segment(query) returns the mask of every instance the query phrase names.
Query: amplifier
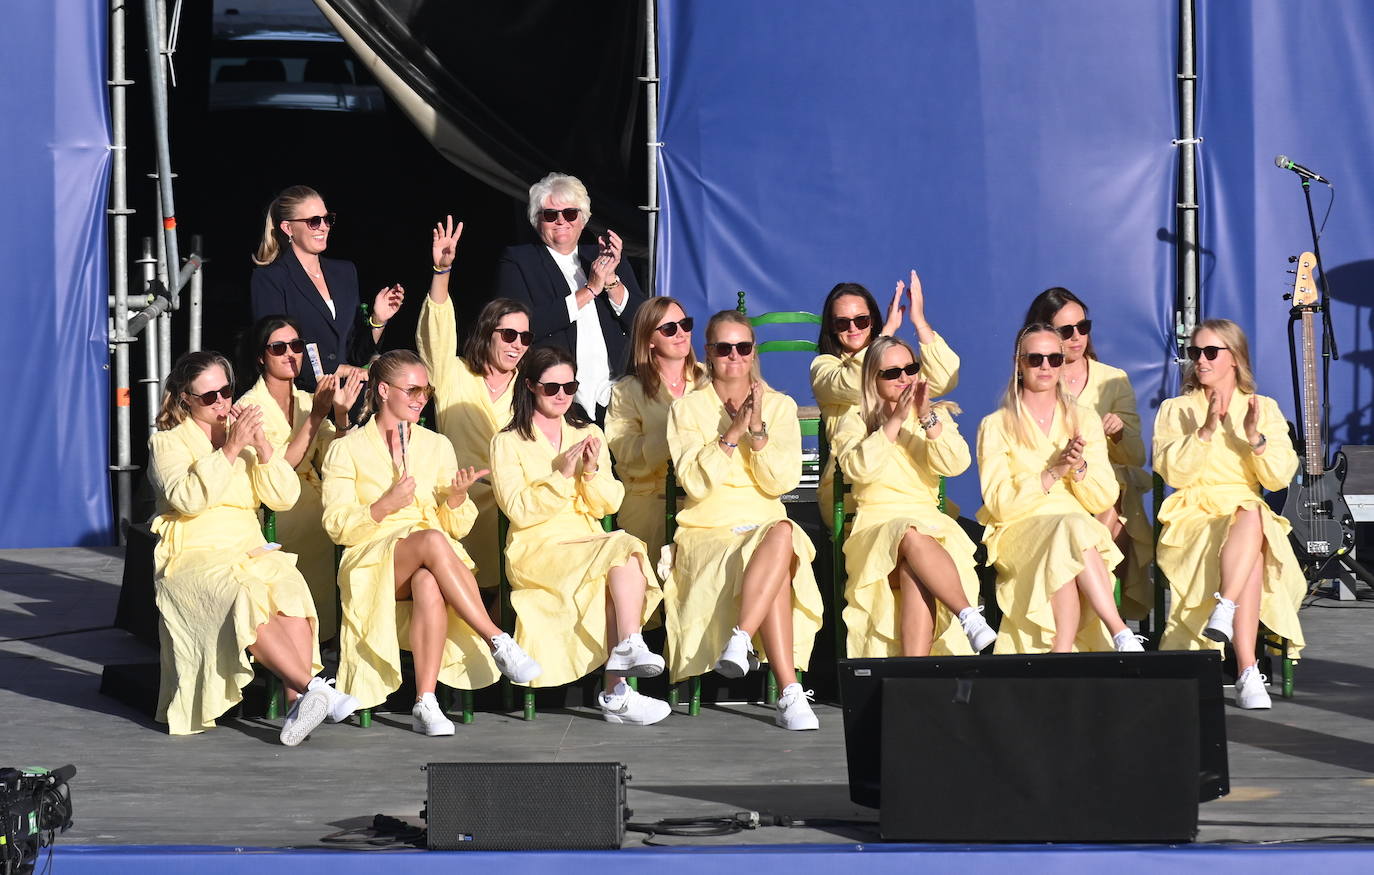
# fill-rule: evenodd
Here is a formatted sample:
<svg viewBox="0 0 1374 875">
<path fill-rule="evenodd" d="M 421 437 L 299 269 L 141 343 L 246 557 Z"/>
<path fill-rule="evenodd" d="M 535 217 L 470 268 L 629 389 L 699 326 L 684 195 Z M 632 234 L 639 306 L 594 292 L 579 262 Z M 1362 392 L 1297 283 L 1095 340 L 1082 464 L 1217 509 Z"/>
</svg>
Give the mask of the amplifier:
<svg viewBox="0 0 1374 875">
<path fill-rule="evenodd" d="M 626 766 L 615 762 L 568 763 L 506 762 L 446 762 L 427 764 L 428 791 L 426 809 L 421 815 L 427 822 L 427 843 L 430 850 L 556 850 L 619 849 L 623 842 L 626 821 L 630 813 L 626 807 Z"/>
</svg>

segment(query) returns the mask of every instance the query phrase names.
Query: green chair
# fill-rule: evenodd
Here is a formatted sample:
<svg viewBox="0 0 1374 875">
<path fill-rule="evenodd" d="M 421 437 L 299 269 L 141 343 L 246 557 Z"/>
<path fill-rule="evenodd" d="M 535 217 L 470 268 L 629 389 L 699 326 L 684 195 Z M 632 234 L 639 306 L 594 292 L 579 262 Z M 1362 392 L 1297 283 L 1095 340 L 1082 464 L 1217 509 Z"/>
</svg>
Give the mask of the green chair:
<svg viewBox="0 0 1374 875">
<path fill-rule="evenodd" d="M 678 485 L 672 463 L 670 460 L 665 483 L 665 543 L 672 543 L 677 529 L 676 518 L 679 505 L 679 499 L 685 497 L 685 491 Z M 701 690 L 702 682 L 700 676 L 693 676 L 685 681 L 689 689 L 689 694 L 687 714 L 691 716 L 698 716 L 701 708 Z M 680 704 L 680 688 L 683 682 L 670 685 L 667 702 L 672 706 Z"/>
</svg>

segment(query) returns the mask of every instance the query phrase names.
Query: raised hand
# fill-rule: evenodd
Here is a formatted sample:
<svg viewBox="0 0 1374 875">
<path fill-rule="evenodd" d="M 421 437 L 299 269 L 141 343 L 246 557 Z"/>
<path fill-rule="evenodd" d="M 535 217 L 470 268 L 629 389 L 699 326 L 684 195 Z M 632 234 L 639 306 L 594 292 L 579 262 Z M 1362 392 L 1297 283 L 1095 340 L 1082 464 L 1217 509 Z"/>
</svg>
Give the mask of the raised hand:
<svg viewBox="0 0 1374 875">
<path fill-rule="evenodd" d="M 925 319 L 923 287 L 916 270 L 912 269 L 910 273 L 910 283 L 908 289 L 908 310 L 913 325 L 917 330 L 919 335 L 922 330 L 929 330 L 929 326 Z M 928 342 L 923 339 L 922 342 Z"/>
<path fill-rule="evenodd" d="M 393 317 L 400 308 L 403 302 L 405 293 L 404 288 L 399 284 L 382 288 L 374 298 L 371 314 L 371 318 L 377 323 L 384 325 Z"/>
<path fill-rule="evenodd" d="M 487 469 L 478 470 L 472 467 L 457 469 L 451 483 L 447 503 L 452 508 L 458 508 L 466 500 L 468 491 L 477 480 L 491 472 Z"/>
<path fill-rule="evenodd" d="M 333 396 L 333 412 L 336 423 L 347 423 L 347 418 L 349 413 L 366 383 L 366 371 L 343 364 L 335 376 L 336 381 Z"/>
<path fill-rule="evenodd" d="M 447 269 L 451 267 L 456 254 L 456 247 L 463 230 L 463 223 L 459 222 L 455 225 L 452 215 L 447 215 L 444 223 L 436 223 L 432 233 L 432 249 L 433 267 L 441 269 Z"/>
<path fill-rule="evenodd" d="M 892 299 L 887 308 L 884 324 L 880 333 L 886 336 L 895 336 L 904 318 L 906 311 L 906 306 L 902 301 L 905 291 L 905 283 L 899 279 L 895 285 Z"/>
</svg>

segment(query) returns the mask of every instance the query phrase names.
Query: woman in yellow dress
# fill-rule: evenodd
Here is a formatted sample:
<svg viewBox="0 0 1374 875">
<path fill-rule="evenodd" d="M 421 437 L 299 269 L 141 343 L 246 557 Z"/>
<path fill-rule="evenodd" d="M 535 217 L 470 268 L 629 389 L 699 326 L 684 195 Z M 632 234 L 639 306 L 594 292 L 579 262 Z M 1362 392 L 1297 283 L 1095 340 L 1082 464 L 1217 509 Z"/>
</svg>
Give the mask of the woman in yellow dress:
<svg viewBox="0 0 1374 875">
<path fill-rule="evenodd" d="M 737 310 L 715 313 L 706 329 L 707 366 L 712 386 L 675 401 L 669 412 L 668 443 L 677 477 L 688 498 L 678 515 L 671 575 L 665 585 L 665 605 L 673 682 L 700 674 L 711 668 L 729 678 L 741 677 L 760 666 L 753 642 L 757 638 L 782 690 L 774 721 L 785 729 L 817 729 L 818 722 L 795 672 L 807 666 L 824 609 L 811 567 L 815 551 L 807 536 L 788 519 L 780 497 L 798 486 L 801 473 L 801 443 L 795 401 L 765 385 L 759 373 L 752 326 Z"/>
<path fill-rule="evenodd" d="M 813 394 L 819 407 L 826 435 L 832 439 L 841 418 L 846 414 L 857 411 L 861 401 L 861 371 L 867 348 L 880 336 L 896 336 L 904 316 L 908 315 L 917 335 L 922 369 L 929 397 L 933 399 L 954 390 L 958 380 L 959 358 L 925 319 L 923 289 L 916 271 L 911 270 L 909 287 L 899 279 L 881 327 L 878 322 L 878 305 L 872 294 L 861 284 L 841 283 L 832 288 L 823 305 L 818 343 L 819 353 L 809 366 Z M 835 459 L 833 451 L 823 471 L 817 494 L 822 519 L 827 527 L 831 526 L 833 515 L 833 482 Z M 846 499 L 846 513 L 854 511 L 852 496 Z"/>
<path fill-rule="evenodd" d="M 491 438 L 511 420 L 515 373 L 533 338 L 529 312 L 525 304 L 506 298 L 493 299 L 482 308 L 461 356 L 455 355 L 459 330 L 448 288 L 456 247 L 464 226 L 448 216 L 445 223 L 437 224 L 432 233 L 433 278 L 417 324 L 417 351 L 428 369 L 434 388 L 438 431 L 450 440 L 460 468 L 491 469 L 489 450 Z M 499 551 L 496 504 L 489 482 L 484 478 L 472 484 L 468 497 L 477 511 L 476 519 L 461 543 L 473 560 L 479 586 L 492 589 L 499 584 Z"/>
<path fill-rule="evenodd" d="M 638 694 L 623 681 L 628 677 L 655 677 L 663 671 L 664 661 L 645 646 L 640 631 L 663 597 L 642 541 L 623 531 L 604 532 L 600 519 L 618 510 L 625 490 L 613 476 L 603 433 L 572 405 L 577 386 L 574 358 L 560 347 L 539 347 L 528 354 L 519 374 L 512 422 L 491 441 L 493 482 L 498 505 L 511 521 L 506 553 L 512 605 L 517 618 L 516 638 L 546 667 L 539 686 L 555 686 L 576 680 L 605 664 L 605 689 L 597 699 L 604 718 L 610 723 L 644 725 L 659 722 L 671 712 L 667 702 Z"/>
<path fill-rule="evenodd" d="M 1163 402 L 1155 422 L 1153 454 L 1155 469 L 1175 491 L 1165 501 L 1158 515 L 1163 524 L 1157 555 L 1159 566 L 1170 582 L 1172 601 L 1161 649 L 1196 649 L 1233 644 L 1240 673 L 1236 683 L 1237 705 L 1249 709 L 1270 708 L 1271 701 L 1255 662 L 1259 622 L 1289 641 L 1289 655 L 1295 658 L 1305 643 L 1297 614 L 1307 583 L 1289 542 L 1290 522 L 1268 509 L 1260 490 L 1287 487 L 1299 464 L 1282 414 L 1274 399 L 1256 394 L 1245 335 L 1231 320 L 1213 319 L 1202 322 L 1193 332 L 1181 395 Z"/>
<path fill-rule="evenodd" d="M 1100 418 L 1107 441 L 1108 457 L 1118 483 L 1119 495 L 1116 504 L 1096 516 L 1111 532 L 1125 559 L 1114 570 L 1121 578 L 1120 614 L 1127 619 L 1143 619 L 1152 608 L 1152 583 L 1148 570 L 1154 556 L 1153 531 L 1144 509 L 1144 496 L 1152 491 L 1152 479 L 1144 468 L 1146 460 L 1135 394 L 1125 371 L 1099 361 L 1090 335 L 1093 325 L 1086 304 L 1066 288 L 1052 287 L 1039 294 L 1029 307 L 1024 323 L 1050 323 L 1061 337 L 1065 357 L 1061 375 L 1065 390 L 1079 406 L 1094 411 Z"/>
<path fill-rule="evenodd" d="M 922 363 L 907 341 L 883 335 L 868 348 L 862 371 L 861 411 L 843 416 L 831 444 L 841 470 L 852 485 L 858 511 L 844 548 L 847 574 L 844 617 L 848 632 L 847 651 L 850 658 L 970 654 L 990 646 L 997 637 L 976 606 L 978 587 L 974 558 L 975 547 L 957 523 L 938 510 L 939 478 L 957 476 L 970 466 L 970 450 L 953 419 L 958 407 L 949 402 L 930 403 L 928 383 L 919 377 Z"/>
<path fill-rule="evenodd" d="M 695 358 L 692 343 L 693 320 L 676 299 L 664 296 L 651 298 L 639 307 L 632 328 L 630 373 L 615 383 L 606 420 L 606 437 L 614 461 L 616 477 L 625 485 L 625 496 L 616 520 L 621 528 L 644 541 L 653 560 L 657 562 L 666 542 L 665 483 L 670 460 L 667 439 L 668 410 L 672 402 L 706 385 L 705 369 Z"/>
<path fill-rule="evenodd" d="M 279 736 L 284 745 L 296 745 L 326 718 L 344 720 L 358 703 L 313 674 L 321 669 L 312 598 L 292 556 L 265 542 L 256 516 L 260 505 L 284 511 L 296 503 L 300 480 L 264 434 L 261 409 L 251 405 L 231 407 L 233 372 L 227 360 L 214 352 L 192 352 L 179 357 L 167 378 L 155 433 L 149 440 L 150 476 L 157 495 L 157 511 L 151 526 L 160 539 L 154 553 L 156 599 L 160 614 L 161 684 L 156 718 L 174 735 L 195 734 L 215 726 L 215 718 L 237 703 L 254 672 L 244 650 L 281 679 L 291 706 Z"/>
<path fill-rule="evenodd" d="M 476 513 L 467 491 L 485 471 L 459 467 L 447 439 L 415 424 L 432 393 L 425 366 L 413 352 L 399 350 L 386 353 L 372 364 L 365 407 L 372 419 L 330 446 L 324 463 L 324 525 L 333 540 L 346 547 L 338 572 L 342 603 L 339 679 L 367 708 L 379 704 L 401 684 L 400 648 L 413 651 L 417 701 L 412 710 L 412 730 L 431 736 L 454 734 L 454 725 L 444 715 L 433 693 L 439 680 L 458 689 L 477 689 L 495 682 L 499 672 L 520 683 L 538 675 L 540 666 L 490 620 L 459 539 L 468 532 Z"/>
<path fill-rule="evenodd" d="M 258 320 L 246 336 L 241 364 L 252 363 L 260 376 L 255 385 L 238 400 L 239 405 L 256 405 L 262 412 L 264 433 L 271 444 L 296 471 L 301 484 L 300 497 L 290 510 L 276 512 L 276 539 L 286 551 L 297 555 L 297 568 L 308 583 L 317 613 L 319 639 L 328 641 L 337 635 L 335 546 L 322 526 L 321 481 L 318 472 L 328 446 L 337 434 L 348 430 L 350 410 L 363 384 L 354 368 L 344 365 L 319 379 L 314 395 L 294 387 L 293 382 L 301 372 L 306 345 L 292 316 L 269 315 Z"/>
<path fill-rule="evenodd" d="M 995 649 L 996 653 L 1024 653 L 1114 650 L 1141 651 L 1140 640 L 1123 624 L 1114 602 L 1110 569 L 1122 558 L 1107 528 L 1093 516 L 1111 507 L 1117 496 L 1117 482 L 1107 458 L 1106 440 L 1099 418 L 1091 411 L 1078 407 L 1063 389 L 1060 374 L 1064 359 L 1060 335 L 1048 323 L 1025 325 L 1017 336 L 1014 371 L 999 409 L 981 421 L 977 452 L 983 503 L 977 519 L 986 526 L 984 540 L 996 571 L 998 600 L 1003 616 Z"/>
</svg>

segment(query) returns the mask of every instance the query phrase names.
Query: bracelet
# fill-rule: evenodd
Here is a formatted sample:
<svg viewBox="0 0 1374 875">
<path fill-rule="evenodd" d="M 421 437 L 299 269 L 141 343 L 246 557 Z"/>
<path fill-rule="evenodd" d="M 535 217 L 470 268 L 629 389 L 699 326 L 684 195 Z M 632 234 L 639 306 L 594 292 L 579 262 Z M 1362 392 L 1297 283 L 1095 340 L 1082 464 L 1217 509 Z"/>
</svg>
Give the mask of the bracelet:
<svg viewBox="0 0 1374 875">
<path fill-rule="evenodd" d="M 1084 475 L 1088 467 L 1086 461 L 1085 461 L 1082 466 L 1074 470 L 1074 474 L 1079 476 Z"/>
<path fill-rule="evenodd" d="M 768 432 L 767 423 L 763 422 L 761 430 L 756 431 L 751 428 L 748 431 L 749 437 L 754 440 L 762 440 L 768 438 Z"/>
<path fill-rule="evenodd" d="M 452 269 L 451 265 L 446 268 L 442 268 L 437 265 L 432 265 L 433 274 L 438 275 L 448 274 Z"/>
<path fill-rule="evenodd" d="M 939 424 L 939 419 L 937 414 L 933 409 L 927 418 L 918 422 L 923 431 L 927 431 Z"/>
<path fill-rule="evenodd" d="M 724 446 L 728 448 L 733 449 L 738 447 L 738 443 L 733 443 L 728 441 L 723 434 L 718 437 L 718 442 Z"/>
<path fill-rule="evenodd" d="M 603 292 L 613 289 L 621 284 L 621 279 L 617 276 L 613 275 L 603 286 Z"/>
<path fill-rule="evenodd" d="M 1258 442 L 1249 445 L 1252 451 L 1257 451 L 1265 446 L 1267 442 L 1267 437 L 1263 434 L 1261 434 Z"/>
<path fill-rule="evenodd" d="M 582 476 L 585 480 L 589 480 L 595 477 L 599 469 L 585 470 L 585 468 L 582 472 Z"/>
<path fill-rule="evenodd" d="M 385 323 L 378 324 L 370 314 L 367 318 L 367 323 L 370 328 L 379 330 L 385 328 Z"/>
</svg>

